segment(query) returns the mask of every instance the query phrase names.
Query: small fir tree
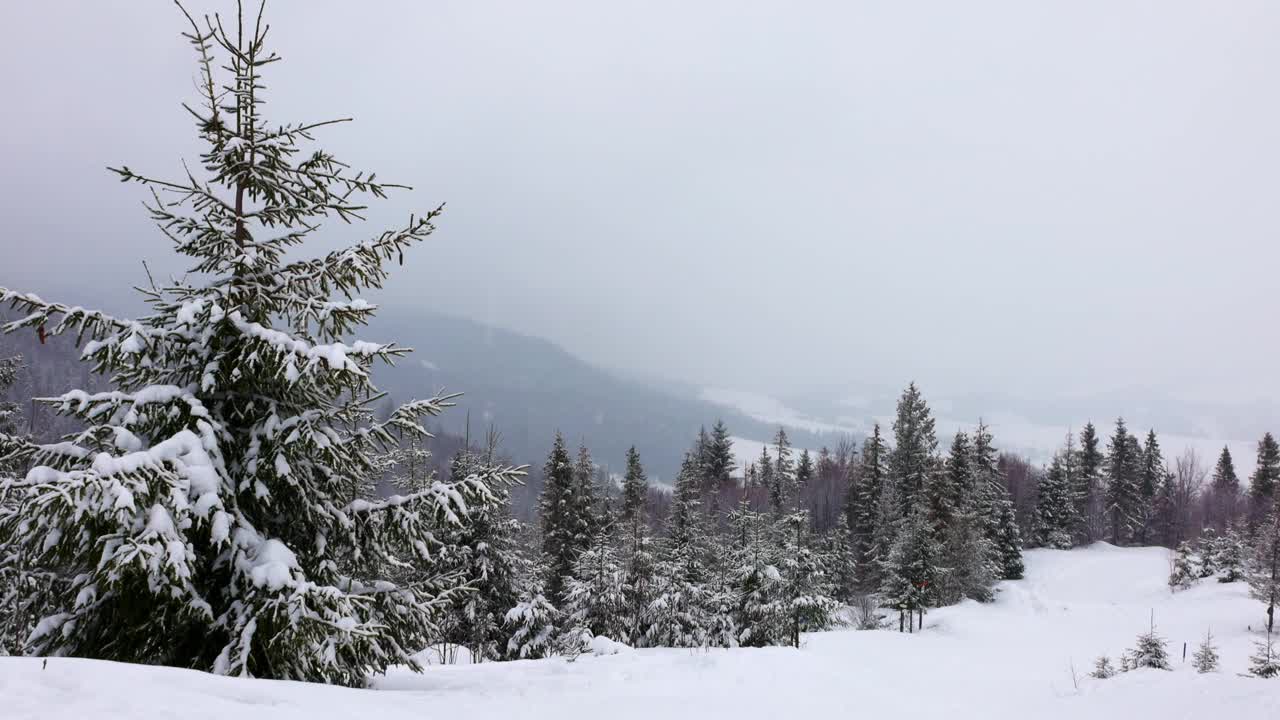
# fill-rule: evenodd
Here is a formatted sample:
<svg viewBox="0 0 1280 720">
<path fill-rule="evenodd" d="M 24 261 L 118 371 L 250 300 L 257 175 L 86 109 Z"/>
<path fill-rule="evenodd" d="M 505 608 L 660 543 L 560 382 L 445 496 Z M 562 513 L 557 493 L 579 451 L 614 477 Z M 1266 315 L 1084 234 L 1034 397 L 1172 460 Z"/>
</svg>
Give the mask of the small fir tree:
<svg viewBox="0 0 1280 720">
<path fill-rule="evenodd" d="M 1264 639 L 1255 641 L 1255 653 L 1251 657 L 1249 675 L 1260 678 L 1273 678 L 1280 677 L 1280 656 L 1277 652 L 1273 640 L 1273 633 L 1269 630 Z"/>
<path fill-rule="evenodd" d="M 1198 576 L 1191 547 L 1188 543 L 1184 542 L 1178 546 L 1175 556 L 1171 559 L 1171 570 L 1168 583 L 1171 590 L 1176 591 L 1190 588 Z"/>
<path fill-rule="evenodd" d="M 1237 531 L 1228 523 L 1225 533 L 1218 540 L 1216 554 L 1221 574 L 1218 579 L 1221 583 L 1237 582 L 1246 578 L 1245 566 L 1247 559 L 1247 548 L 1243 539 Z"/>
<path fill-rule="evenodd" d="M 1206 528 L 1196 543 L 1196 551 L 1198 559 L 1198 574 L 1200 578 L 1210 578 L 1219 571 L 1219 558 L 1220 540 L 1212 528 Z"/>
<path fill-rule="evenodd" d="M 1157 634 L 1153 621 L 1149 631 L 1138 636 L 1136 646 L 1127 653 L 1126 664 L 1129 669 L 1135 669 L 1143 667 L 1166 670 L 1172 669 L 1169 661 L 1166 640 Z"/>
<path fill-rule="evenodd" d="M 555 607 L 548 601 L 538 585 L 535 585 L 527 597 L 506 613 L 504 623 L 511 633 L 505 654 L 508 659 L 535 659 L 547 657 L 554 653 L 559 614 Z"/>
<path fill-rule="evenodd" d="M 1198 647 L 1193 656 L 1193 665 L 1197 672 L 1203 674 L 1217 671 L 1219 662 L 1219 655 L 1216 647 L 1213 643 L 1213 639 L 1211 631 L 1207 631 L 1205 639 Z"/>
<path fill-rule="evenodd" d="M 1107 679 L 1115 676 L 1117 671 L 1108 657 L 1104 655 L 1096 659 L 1094 670 L 1089 674 L 1096 679 Z"/>
</svg>

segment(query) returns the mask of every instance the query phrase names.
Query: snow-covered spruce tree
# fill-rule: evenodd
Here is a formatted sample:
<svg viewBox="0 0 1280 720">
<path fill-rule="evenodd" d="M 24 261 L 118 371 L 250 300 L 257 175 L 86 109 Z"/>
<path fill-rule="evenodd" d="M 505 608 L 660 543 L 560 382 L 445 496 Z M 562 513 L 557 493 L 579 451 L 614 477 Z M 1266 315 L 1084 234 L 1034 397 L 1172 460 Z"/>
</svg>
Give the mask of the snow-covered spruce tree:
<svg viewBox="0 0 1280 720">
<path fill-rule="evenodd" d="M 730 515 L 730 528 L 736 544 L 731 559 L 731 591 L 737 600 L 732 615 L 739 645 L 746 647 L 761 647 L 786 643 L 790 639 L 787 602 L 783 595 L 783 580 L 776 564 L 777 547 L 769 516 L 750 509 L 745 499 Z"/>
<path fill-rule="evenodd" d="M 878 560 L 885 555 L 890 539 L 881 537 L 881 543 L 877 543 L 877 524 L 880 511 L 882 491 L 887 480 L 887 460 L 888 452 L 881 433 L 880 425 L 875 423 L 872 434 L 864 441 L 861 457 L 846 503 L 846 512 L 854 546 L 854 555 L 859 588 L 866 590 L 878 588 L 880 577 Z M 896 503 L 886 509 L 896 512 Z"/>
<path fill-rule="evenodd" d="M 1196 550 L 1198 561 L 1198 577 L 1203 578 L 1211 577 L 1217 573 L 1219 568 L 1219 561 L 1218 552 L 1220 539 L 1212 528 L 1206 528 L 1196 542 Z"/>
<path fill-rule="evenodd" d="M 10 546 L 4 535 L 0 534 L 0 656 L 21 654 L 26 640 L 38 619 L 45 614 L 44 609 L 55 581 L 66 582 L 45 571 L 25 566 L 19 545 Z M 21 411 L 16 403 L 0 400 L 0 480 L 25 474 L 20 464 L 8 457 L 10 453 L 20 451 L 26 442 L 19 434 Z M 20 510 L 19 491 L 7 492 L 0 489 L 0 528 L 20 521 L 15 517 Z M 0 396 L 15 383 L 23 366 L 21 356 L 0 359 Z"/>
<path fill-rule="evenodd" d="M 1258 444 L 1255 470 L 1250 479 L 1249 502 L 1250 534 L 1256 533 L 1258 528 L 1267 522 L 1267 518 L 1275 504 L 1276 487 L 1280 484 L 1280 445 L 1271 433 L 1267 432 Z"/>
<path fill-rule="evenodd" d="M 1153 621 L 1149 631 L 1138 636 L 1136 646 L 1126 654 L 1126 668 L 1130 670 L 1145 667 L 1167 670 L 1171 669 L 1167 652 L 1166 641 L 1156 633 Z"/>
<path fill-rule="evenodd" d="M 700 647 L 707 645 L 710 616 L 716 609 L 710 605 L 711 598 L 707 586 L 706 548 L 699 501 L 701 479 L 699 470 L 691 454 L 687 454 L 677 477 L 667 520 L 667 535 L 661 546 L 661 558 L 658 565 L 656 593 L 647 608 L 646 645 L 672 647 Z"/>
<path fill-rule="evenodd" d="M 4 330 L 31 328 L 90 337 L 82 357 L 110 376 L 117 390 L 93 394 L 73 390 L 51 401 L 57 411 L 78 417 L 85 429 L 60 444 L 24 446 L 16 457 L 35 466 L 24 479 L 4 482 L 3 492 L 18 495 L 19 515 L 6 519 L 0 533 L 27 565 L 72 577 L 31 637 L 30 652 L 182 666 L 235 674 L 359 685 L 394 662 L 416 667 L 411 654 L 438 639 L 437 615 L 450 600 L 451 581 L 422 586 L 388 581 L 389 570 L 434 555 L 439 530 L 461 522 L 467 506 L 517 475 L 512 469 L 493 469 L 459 483 L 438 483 L 421 492 L 373 502 L 358 497 L 361 486 L 378 467 L 374 456 L 407 437 L 427 437 L 421 420 L 449 406 L 446 396 L 410 402 L 375 423 L 368 409 L 380 397 L 369 378 L 376 361 L 391 362 L 408 350 L 389 344 L 342 340 L 371 317 L 376 307 L 354 295 L 381 285 L 392 262 L 432 232 L 439 209 L 353 246 L 311 259 L 286 260 L 285 253 L 307 241 L 325 218 L 360 219 L 362 196 L 382 197 L 393 186 L 352 170 L 325 151 L 304 149 L 324 123 L 269 126 L 263 117 L 263 70 L 278 57 L 267 52 L 262 17 L 246 23 L 192 22 L 189 38 L 199 58 L 199 104 L 189 107 L 205 150 L 177 181 L 156 180 L 123 166 L 114 173 L 151 190 L 150 216 L 192 267 L 188 278 L 142 291 L 152 314 L 130 321 L 0 288 L 0 301 L 27 313 Z"/>
<path fill-rule="evenodd" d="M 1210 526 L 1221 529 L 1235 522 L 1239 514 L 1240 496 L 1240 483 L 1229 448 L 1225 445 L 1216 463 L 1207 500 L 1207 520 Z"/>
<path fill-rule="evenodd" d="M 936 453 L 937 443 L 934 420 L 928 405 L 913 381 L 898 401 L 895 420 L 893 426 L 895 441 L 888 458 L 889 475 L 896 489 L 900 506 L 900 514 L 905 516 L 923 497 L 924 491 L 937 465 Z"/>
<path fill-rule="evenodd" d="M 909 513 L 901 523 L 895 540 L 882 564 L 883 577 L 881 591 L 885 605 L 900 610 L 900 626 L 903 618 L 913 621 L 912 613 L 934 604 L 939 577 L 947 570 L 938 563 L 943 551 L 935 538 L 922 508 Z"/>
<path fill-rule="evenodd" d="M 560 613 L 546 598 L 540 581 L 535 581 L 527 591 L 525 598 L 505 614 L 504 625 L 511 633 L 505 653 L 508 659 L 536 659 L 551 656 L 555 649 L 556 631 L 560 618 Z"/>
<path fill-rule="evenodd" d="M 1102 484 L 1105 459 L 1100 448 L 1100 440 L 1093 422 L 1087 422 L 1080 434 L 1080 444 L 1075 492 L 1077 515 L 1080 523 L 1077 536 L 1083 542 L 1092 542 L 1102 537 L 1104 533 L 1104 508 Z"/>
<path fill-rule="evenodd" d="M 842 604 L 852 602 L 859 586 L 857 562 L 855 556 L 853 539 L 844 514 L 839 514 L 834 527 L 823 535 L 819 549 L 830 595 Z"/>
<path fill-rule="evenodd" d="M 930 521 L 936 533 L 942 533 L 964 506 L 971 503 L 975 485 L 972 463 L 972 446 L 967 434 L 962 431 L 956 433 L 945 463 L 930 474 L 926 481 L 925 499 Z"/>
<path fill-rule="evenodd" d="M 562 607 L 564 619 L 562 645 L 568 653 L 574 654 L 585 650 L 592 637 L 601 636 L 624 643 L 628 638 L 631 624 L 627 604 L 625 574 L 618 561 L 608 530 L 597 531 L 589 548 L 580 555 L 574 565 L 574 575 L 567 581 L 565 602 Z"/>
<path fill-rule="evenodd" d="M 1255 640 L 1256 650 L 1250 661 L 1249 675 L 1260 678 L 1273 678 L 1280 677 L 1280 655 L 1275 646 L 1272 633 L 1269 629 L 1264 640 Z"/>
<path fill-rule="evenodd" d="M 953 517 L 940 534 L 941 555 L 938 563 L 947 570 L 939 575 L 936 595 L 940 605 L 952 604 L 967 598 L 989 603 L 994 597 L 994 586 L 999 577 L 1001 568 L 977 518 L 971 510 L 965 509 Z"/>
<path fill-rule="evenodd" d="M 1228 524 L 1223 535 L 1217 541 L 1215 554 L 1218 560 L 1220 575 L 1218 580 L 1222 583 L 1236 582 L 1246 578 L 1245 568 L 1248 553 L 1244 540 L 1232 525 Z"/>
<path fill-rule="evenodd" d="M 1184 590 L 1191 587 L 1198 575 L 1191 546 L 1184 541 L 1178 547 L 1175 555 L 1171 561 L 1171 567 L 1168 585 L 1172 591 Z"/>
<path fill-rule="evenodd" d="M 510 516 L 509 495 L 506 488 L 496 488 L 489 502 L 474 503 L 467 508 L 466 521 L 456 528 L 447 542 L 454 566 L 471 590 L 456 599 L 451 641 L 467 647 L 476 661 L 501 658 L 504 654 L 511 634 L 505 623 L 505 613 L 519 603 L 521 578 L 530 572 L 529 562 L 521 554 L 518 541 L 521 523 Z M 496 437 L 491 434 L 487 452 L 482 453 L 469 449 L 460 450 L 450 463 L 450 478 L 455 482 L 461 482 L 493 466 Z"/>
<path fill-rule="evenodd" d="M 1036 546 L 1069 550 L 1073 544 L 1073 535 L 1079 524 L 1076 514 L 1077 505 L 1073 493 L 1074 479 L 1070 476 L 1073 452 L 1069 439 L 1067 448 L 1056 453 L 1039 486 L 1039 492 L 1033 518 L 1033 538 Z"/>
<path fill-rule="evenodd" d="M 807 486 L 812 480 L 814 476 L 814 469 L 812 457 L 807 448 L 801 451 L 795 470 L 795 481 L 797 488 L 801 489 Z"/>
<path fill-rule="evenodd" d="M 1193 666 L 1200 674 L 1214 672 L 1218 669 L 1219 659 L 1219 655 L 1216 647 L 1213 643 L 1213 639 L 1211 631 L 1207 631 L 1205 639 L 1198 647 L 1193 656 Z"/>
<path fill-rule="evenodd" d="M 897 538 L 902 521 L 901 504 L 898 497 L 896 484 L 887 478 L 880 492 L 873 525 L 871 541 L 867 551 L 867 558 L 861 565 L 872 564 L 876 565 L 874 571 L 865 568 L 861 574 L 864 590 L 878 590 L 883 587 L 885 576 L 885 563 Z M 874 585 L 869 584 L 874 581 Z"/>
<path fill-rule="evenodd" d="M 702 491 L 707 494 L 714 494 L 733 486 L 732 472 L 736 469 L 729 430 L 722 420 L 717 420 L 711 431 L 705 450 L 702 469 L 704 486 Z"/>
<path fill-rule="evenodd" d="M 1257 529 L 1252 556 L 1247 576 L 1251 597 L 1262 602 L 1266 609 L 1266 625 L 1268 633 L 1274 631 L 1275 610 L 1280 598 L 1280 504 L 1270 514 L 1265 524 Z"/>
<path fill-rule="evenodd" d="M 1106 463 L 1107 482 L 1105 499 L 1109 522 L 1111 543 L 1115 545 L 1126 543 L 1133 537 L 1139 521 L 1141 497 L 1140 487 L 1141 477 L 1141 447 L 1136 437 L 1127 430 L 1124 420 L 1120 418 L 1116 423 L 1116 430 L 1109 442 Z"/>
<path fill-rule="evenodd" d="M 623 483 L 623 504 L 620 519 L 622 562 L 625 573 L 624 589 L 627 603 L 628 632 L 625 638 L 614 638 L 638 647 L 644 645 L 648 621 L 648 609 L 656 590 L 656 560 L 653 552 L 645 505 L 649 490 L 648 480 L 635 447 L 628 451 L 626 472 Z"/>
<path fill-rule="evenodd" d="M 558 431 L 543 470 L 544 483 L 539 502 L 539 513 L 542 535 L 542 551 L 545 562 L 546 581 L 544 591 L 551 604 L 558 607 L 564 603 L 565 584 L 573 574 L 573 569 L 578 557 L 590 544 L 593 536 L 588 532 L 590 507 L 586 505 L 587 499 L 581 495 L 562 435 Z"/>
<path fill-rule="evenodd" d="M 779 567 L 782 577 L 782 593 L 791 645 L 799 649 L 801 632 L 827 629 L 835 623 L 834 613 L 839 604 L 830 596 L 829 580 L 825 575 L 822 555 L 811 545 L 809 528 L 810 522 L 807 511 L 798 511 L 783 517 L 780 530 L 783 540 L 779 554 Z"/>
<path fill-rule="evenodd" d="M 1135 539 L 1138 544 L 1145 545 L 1153 541 L 1153 527 L 1157 518 L 1157 495 L 1167 474 L 1162 453 L 1155 432 L 1151 428 L 1142 447 L 1139 474 L 1139 490 L 1135 510 Z"/>
<path fill-rule="evenodd" d="M 1091 677 L 1098 679 L 1107 679 L 1113 677 L 1117 674 L 1117 670 L 1112 664 L 1109 658 L 1105 655 L 1099 657 L 1095 662 L 1094 670 L 1090 673 Z"/>
<path fill-rule="evenodd" d="M 784 428 L 780 426 L 774 438 L 775 458 L 768 485 L 771 507 L 775 513 L 780 513 L 791 506 L 796 494 L 796 476 L 794 464 L 791 458 L 792 452 L 790 442 Z"/>
<path fill-rule="evenodd" d="M 1013 502 L 1002 484 L 999 489 L 1000 495 L 997 499 L 996 513 L 996 534 L 994 542 L 994 548 L 1001 579 L 1010 580 L 1020 579 L 1024 576 L 1025 566 L 1022 554 L 1022 543 Z"/>
<path fill-rule="evenodd" d="M 975 487 L 975 511 L 978 521 L 983 524 L 993 552 L 993 560 L 997 567 L 999 579 L 1011 580 L 1022 579 L 1025 568 L 1022 553 L 1022 541 L 1012 500 L 1007 489 L 1004 477 L 998 466 L 997 452 L 992 434 L 986 424 L 980 420 L 973 436 L 973 467 Z"/>
<path fill-rule="evenodd" d="M 626 459 L 626 468 L 622 486 L 622 502 L 620 520 L 624 525 L 629 525 L 634 522 L 645 522 L 645 505 L 648 489 L 648 481 L 636 449 L 633 445 L 627 452 Z"/>
</svg>

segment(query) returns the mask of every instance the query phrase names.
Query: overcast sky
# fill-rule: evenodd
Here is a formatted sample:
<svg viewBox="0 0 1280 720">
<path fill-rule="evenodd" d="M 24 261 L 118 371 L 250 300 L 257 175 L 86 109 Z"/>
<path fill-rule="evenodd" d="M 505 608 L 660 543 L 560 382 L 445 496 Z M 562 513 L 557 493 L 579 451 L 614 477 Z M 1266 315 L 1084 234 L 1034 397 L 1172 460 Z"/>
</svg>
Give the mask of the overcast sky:
<svg viewBox="0 0 1280 720">
<path fill-rule="evenodd" d="M 1038 395 L 1139 387 L 1197 397 L 1280 398 L 1277 209 L 1280 190 L 1280 2 L 1250 1 L 754 3 L 624 2 L 277 2 L 268 6 L 274 46 L 285 58 L 267 77 L 273 121 L 357 118 L 321 136 L 325 147 L 354 164 L 415 186 L 372 212 L 373 225 L 332 228 L 329 245 L 361 238 L 443 200 L 449 204 L 435 241 L 412 256 L 382 300 L 443 310 L 546 337 L 599 364 L 709 385 L 778 393 L 861 383 L 898 387 L 913 378 L 940 392 L 1004 390 Z M 89 302 L 104 288 L 143 280 L 139 259 L 176 271 L 167 242 L 147 224 L 139 187 L 114 182 L 103 166 L 122 163 L 153 174 L 173 174 L 196 152 L 189 118 L 177 103 L 192 98 L 195 69 L 179 12 L 166 2 L 45 2 L 4 4 L 0 49 L 5 98 L 0 124 L 0 283 Z"/>
</svg>

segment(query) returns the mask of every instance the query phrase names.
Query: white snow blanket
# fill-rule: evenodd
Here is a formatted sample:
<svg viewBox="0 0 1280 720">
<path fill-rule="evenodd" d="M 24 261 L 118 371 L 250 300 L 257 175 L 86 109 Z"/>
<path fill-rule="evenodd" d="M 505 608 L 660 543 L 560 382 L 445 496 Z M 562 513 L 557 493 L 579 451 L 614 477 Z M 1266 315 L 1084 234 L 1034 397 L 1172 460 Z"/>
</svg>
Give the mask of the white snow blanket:
<svg viewBox="0 0 1280 720">
<path fill-rule="evenodd" d="M 374 681 L 374 689 L 358 690 L 295 683 L 219 677 L 192 671 L 55 658 L 43 669 L 40 659 L 0 658 L 0 716 L 6 720 L 161 719 L 273 720 L 374 717 L 383 720 L 437 718 L 546 718 L 555 720 L 757 718 L 980 718 L 984 720 L 1242 718 L 1280 717 L 1280 681 L 1242 678 L 1263 613 L 1242 583 L 1220 584 L 1210 579 L 1175 595 L 1167 589 L 1168 551 L 1157 548 L 1119 549 L 1100 544 L 1085 550 L 1027 552 L 1027 580 L 1004 583 L 995 604 L 967 603 L 927 614 L 923 633 L 836 631 L 806 635 L 803 649 L 641 650 L 576 658 L 428 667 L 421 675 L 398 669 Z M 1100 681 L 1087 676 L 1097 655 L 1105 653 L 1115 660 L 1148 625 L 1151 610 L 1176 666 L 1174 671 L 1141 670 Z M 1222 657 L 1222 671 L 1208 676 L 1194 673 L 1188 658 L 1211 625 Z M 1182 643 L 1189 644 L 1187 664 L 1182 663 Z"/>
</svg>

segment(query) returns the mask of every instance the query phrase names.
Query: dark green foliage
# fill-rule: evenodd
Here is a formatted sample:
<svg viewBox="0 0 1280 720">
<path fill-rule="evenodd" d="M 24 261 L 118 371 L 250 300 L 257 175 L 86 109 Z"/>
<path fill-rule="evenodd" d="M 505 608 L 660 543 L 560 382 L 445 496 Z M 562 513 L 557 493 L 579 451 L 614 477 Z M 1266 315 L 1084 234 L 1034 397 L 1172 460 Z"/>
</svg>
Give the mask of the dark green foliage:
<svg viewBox="0 0 1280 720">
<path fill-rule="evenodd" d="M 622 489 L 622 503 L 620 519 L 623 523 L 643 522 L 645 509 L 644 505 L 648 491 L 648 481 L 636 449 L 633 445 L 627 452 L 626 461 L 626 469 Z"/>
<path fill-rule="evenodd" d="M 1135 436 L 1128 432 L 1123 419 L 1117 419 L 1115 432 L 1109 442 L 1106 466 L 1107 477 L 1106 504 L 1112 544 L 1119 545 L 1129 542 L 1142 523 L 1141 495 L 1142 455 L 1141 448 Z"/>
<path fill-rule="evenodd" d="M 898 401 L 896 416 L 893 426 L 895 443 L 888 457 L 889 476 L 896 487 L 903 515 L 924 496 L 925 489 L 937 465 L 935 456 L 937 445 L 934 420 L 927 404 L 916 385 L 911 383 Z"/>
<path fill-rule="evenodd" d="M 886 556 L 889 542 L 891 518 L 883 518 L 886 527 L 877 535 L 877 527 L 880 522 L 882 489 L 887 481 L 887 461 L 888 453 L 881 432 L 880 424 L 876 423 L 871 434 L 864 442 L 860 462 L 847 491 L 845 513 L 852 538 L 859 587 L 865 590 L 878 588 L 880 577 L 878 560 Z"/>
<path fill-rule="evenodd" d="M 546 564 L 546 575 L 545 595 L 552 605 L 559 607 L 564 601 L 566 580 L 572 576 L 574 564 L 591 542 L 591 535 L 588 531 L 590 507 L 579 493 L 574 471 L 562 436 L 557 432 L 552 449 L 543 468 L 544 483 L 539 507 L 542 532 L 542 550 Z"/>
<path fill-rule="evenodd" d="M 1251 477 L 1249 493 L 1250 503 L 1250 526 L 1251 532 L 1264 523 L 1274 504 L 1277 484 L 1280 483 L 1280 446 L 1269 431 L 1259 442 L 1255 471 Z"/>
<path fill-rule="evenodd" d="M 1075 491 L 1077 514 L 1080 524 L 1079 535 L 1084 541 L 1096 541 L 1102 534 L 1104 502 L 1102 484 L 1105 459 L 1100 449 L 1100 440 L 1094 425 L 1089 421 L 1081 431 L 1079 457 Z"/>
</svg>

